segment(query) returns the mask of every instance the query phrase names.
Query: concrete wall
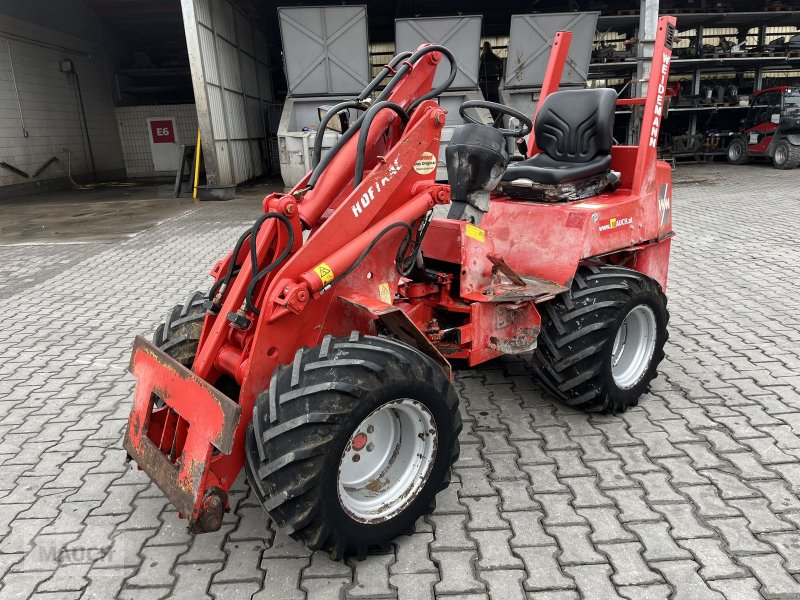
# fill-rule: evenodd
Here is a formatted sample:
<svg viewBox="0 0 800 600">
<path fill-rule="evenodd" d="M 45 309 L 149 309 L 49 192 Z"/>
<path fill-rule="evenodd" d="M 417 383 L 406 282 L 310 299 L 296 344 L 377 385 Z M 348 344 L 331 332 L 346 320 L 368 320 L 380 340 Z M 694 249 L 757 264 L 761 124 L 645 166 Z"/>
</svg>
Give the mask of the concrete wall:
<svg viewBox="0 0 800 600">
<path fill-rule="evenodd" d="M 66 170 L 70 155 L 72 176 L 84 182 L 90 178 L 92 169 L 83 121 L 79 106 L 75 78 L 59 71 L 59 62 L 68 58 L 72 60 L 79 79 L 96 171 L 101 178 L 124 177 L 124 166 L 118 131 L 112 103 L 110 72 L 102 42 L 104 31 L 100 21 L 81 3 L 74 0 L 61 0 L 57 3 L 33 0 L 26 2 L 5 1 L 0 4 L 0 160 L 26 172 L 31 175 L 53 156 L 59 159 L 37 177 L 25 178 L 0 166 L 0 198 L 66 185 Z"/>
<path fill-rule="evenodd" d="M 174 117 L 176 121 L 176 132 L 178 145 L 195 145 L 198 125 L 196 109 L 195 104 L 181 104 L 179 105 L 158 105 L 123 107 L 114 108 L 115 111 L 126 171 L 129 177 L 142 177 L 162 175 L 175 176 L 174 171 L 168 172 L 158 172 L 154 170 L 150 144 L 150 135 L 147 124 L 147 119 L 155 117 Z"/>
</svg>

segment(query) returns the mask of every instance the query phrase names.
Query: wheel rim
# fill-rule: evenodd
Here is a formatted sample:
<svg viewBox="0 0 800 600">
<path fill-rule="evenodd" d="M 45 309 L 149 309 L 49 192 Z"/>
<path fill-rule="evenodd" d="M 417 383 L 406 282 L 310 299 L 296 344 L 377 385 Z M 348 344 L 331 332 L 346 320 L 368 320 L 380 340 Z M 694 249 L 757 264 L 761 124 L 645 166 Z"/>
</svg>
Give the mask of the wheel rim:
<svg viewBox="0 0 800 600">
<path fill-rule="evenodd" d="M 653 356 L 656 342 L 657 328 L 655 313 L 650 306 L 640 304 L 629 311 L 618 329 L 614 342 L 611 359 L 612 375 L 616 385 L 622 389 L 629 389 L 639 382 L 648 368 Z"/>
<path fill-rule="evenodd" d="M 776 148 L 774 156 L 774 160 L 776 164 L 781 165 L 785 163 L 788 157 L 788 152 L 786 148 L 782 145 L 781 145 Z"/>
<path fill-rule="evenodd" d="M 729 147 L 728 153 L 731 160 L 737 160 L 741 156 L 742 150 L 738 143 L 732 143 Z"/>
<path fill-rule="evenodd" d="M 406 508 L 417 496 L 427 481 L 434 463 L 438 442 L 438 430 L 434 419 L 428 408 L 418 401 L 406 398 L 393 401 L 380 406 L 364 419 L 354 431 L 344 450 L 339 466 L 337 487 L 340 504 L 347 513 L 356 520 L 365 523 L 382 522 L 391 518 Z"/>
</svg>

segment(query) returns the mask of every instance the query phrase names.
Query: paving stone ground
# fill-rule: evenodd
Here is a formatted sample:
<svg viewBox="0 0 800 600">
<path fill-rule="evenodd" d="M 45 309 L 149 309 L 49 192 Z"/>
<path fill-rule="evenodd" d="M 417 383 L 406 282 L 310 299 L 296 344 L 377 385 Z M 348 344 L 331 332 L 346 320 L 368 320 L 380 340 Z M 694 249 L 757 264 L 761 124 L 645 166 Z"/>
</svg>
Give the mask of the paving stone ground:
<svg viewBox="0 0 800 600">
<path fill-rule="evenodd" d="M 159 225 L 127 241 L 108 244 L 0 248 L 0 499 L 0 599 L 112 599 L 202 598 L 266 600 L 351 598 L 446 599 L 709 599 L 800 598 L 800 236 L 800 171 L 783 172 L 764 166 L 679 168 L 674 195 L 675 237 L 668 293 L 671 335 L 660 376 L 638 406 L 622 416 L 582 415 L 550 399 L 535 381 L 525 359 L 504 359 L 455 375 L 465 424 L 453 482 L 430 517 L 420 520 L 413 535 L 397 538 L 390 553 L 338 564 L 274 532 L 243 480 L 236 484 L 222 531 L 192 538 L 158 489 L 126 465 L 119 439 L 129 411 L 133 380 L 125 370 L 134 333 L 150 334 L 168 307 L 208 284 L 207 271 L 259 213 L 254 199 L 209 204 Z"/>
</svg>

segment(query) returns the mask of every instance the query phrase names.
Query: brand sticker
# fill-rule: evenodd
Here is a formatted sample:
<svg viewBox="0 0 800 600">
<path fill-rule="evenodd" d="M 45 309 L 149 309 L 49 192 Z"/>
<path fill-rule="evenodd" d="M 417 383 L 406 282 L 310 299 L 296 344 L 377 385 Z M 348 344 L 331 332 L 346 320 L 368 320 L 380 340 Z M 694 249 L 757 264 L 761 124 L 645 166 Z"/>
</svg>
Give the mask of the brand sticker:
<svg viewBox="0 0 800 600">
<path fill-rule="evenodd" d="M 616 218 L 610 218 L 609 222 L 599 226 L 598 229 L 601 232 L 615 229 L 623 226 L 632 224 L 634 218 L 630 217 L 620 219 Z"/>
<path fill-rule="evenodd" d="M 379 286 L 379 293 L 381 301 L 387 304 L 392 304 L 392 297 L 391 290 L 388 283 L 381 283 Z"/>
<path fill-rule="evenodd" d="M 483 243 L 485 242 L 486 232 L 482 229 L 472 224 L 467 224 L 465 232 L 467 237 L 469 237 Z"/>
<path fill-rule="evenodd" d="M 324 286 L 328 284 L 335 278 L 334 273 L 332 269 L 325 263 L 320 263 L 320 264 L 312 270 L 318 275 Z"/>
<path fill-rule="evenodd" d="M 668 194 L 668 184 L 664 183 L 661 187 L 658 202 L 658 207 L 661 214 L 661 220 L 660 227 L 665 226 L 669 220 L 671 215 L 671 200 Z"/>
<path fill-rule="evenodd" d="M 657 148 L 658 139 L 661 122 L 665 108 L 664 101 L 668 79 L 669 67 L 671 59 L 671 52 L 662 52 L 662 61 L 660 82 L 657 89 L 657 94 L 655 104 L 653 111 L 653 119 L 650 133 L 649 146 L 653 148 Z"/>
<path fill-rule="evenodd" d="M 423 152 L 419 159 L 415 163 L 413 169 L 419 174 L 426 175 L 431 173 L 437 168 L 437 161 L 435 156 L 430 152 Z"/>
<path fill-rule="evenodd" d="M 388 167 L 388 171 L 384 176 L 375 178 L 373 182 L 362 195 L 351 207 L 352 212 L 356 218 L 361 214 L 382 191 L 389 182 L 403 169 L 399 162 L 399 158 L 396 158 Z"/>
</svg>

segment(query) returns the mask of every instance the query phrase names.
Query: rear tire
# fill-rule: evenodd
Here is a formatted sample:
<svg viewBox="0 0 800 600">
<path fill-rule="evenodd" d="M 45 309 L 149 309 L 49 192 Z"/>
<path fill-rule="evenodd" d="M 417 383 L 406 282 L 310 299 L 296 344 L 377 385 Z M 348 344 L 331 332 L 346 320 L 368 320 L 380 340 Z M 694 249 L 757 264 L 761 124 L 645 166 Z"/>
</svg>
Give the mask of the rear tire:
<svg viewBox="0 0 800 600">
<path fill-rule="evenodd" d="M 778 169 L 785 170 L 795 169 L 800 163 L 800 146 L 793 145 L 789 141 L 784 139 L 778 142 L 773 153 L 773 166 Z"/>
<path fill-rule="evenodd" d="M 608 265 L 580 267 L 573 280 L 571 290 L 544 304 L 542 329 L 533 359 L 533 367 L 545 387 L 566 404 L 592 412 L 617 413 L 636 405 L 641 394 L 646 392 L 664 356 L 663 348 L 668 337 L 667 326 L 669 316 L 666 306 L 666 298 L 657 282 L 634 270 Z"/>
<path fill-rule="evenodd" d="M 434 361 L 416 349 L 394 340 L 355 333 L 348 338 L 326 337 L 319 347 L 299 349 L 292 364 L 276 368 L 268 390 L 258 396 L 246 439 L 246 477 L 262 505 L 278 527 L 313 550 L 326 549 L 336 560 L 353 553 L 363 557 L 372 549 L 383 549 L 396 536 L 411 531 L 418 517 L 433 510 L 436 494 L 450 483 L 449 469 L 458 456 L 461 422 L 456 393 L 446 375 Z"/>
<path fill-rule="evenodd" d="M 174 306 L 167 314 L 164 322 L 158 326 L 153 336 L 153 344 L 187 368 L 191 368 L 196 354 L 206 313 L 203 303 L 206 295 L 198 291 L 188 298 L 184 304 Z"/>
<path fill-rule="evenodd" d="M 745 142 L 740 138 L 734 138 L 729 145 L 727 151 L 727 158 L 729 163 L 736 165 L 746 164 L 749 159 L 747 155 Z"/>
</svg>

